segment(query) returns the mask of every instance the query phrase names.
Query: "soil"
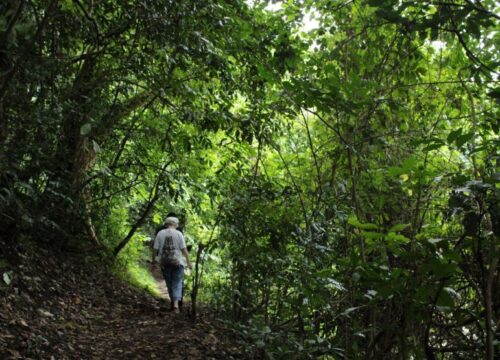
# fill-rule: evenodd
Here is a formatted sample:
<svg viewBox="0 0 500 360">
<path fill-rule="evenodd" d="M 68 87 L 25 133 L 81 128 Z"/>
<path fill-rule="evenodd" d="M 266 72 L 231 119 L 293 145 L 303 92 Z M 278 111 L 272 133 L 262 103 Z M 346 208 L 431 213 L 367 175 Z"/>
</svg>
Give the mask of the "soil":
<svg viewBox="0 0 500 360">
<path fill-rule="evenodd" d="M 38 249 L 36 254 L 17 249 L 3 254 L 0 261 L 0 359 L 223 359 L 243 359 L 247 358 L 238 347 L 237 342 L 231 334 L 221 328 L 205 310 L 194 323 L 185 311 L 179 314 L 170 312 L 166 289 L 159 273 L 154 273 L 165 299 L 159 300 L 120 281 L 112 276 L 100 262 L 84 263 L 79 256 L 57 255 L 50 250 Z"/>
</svg>

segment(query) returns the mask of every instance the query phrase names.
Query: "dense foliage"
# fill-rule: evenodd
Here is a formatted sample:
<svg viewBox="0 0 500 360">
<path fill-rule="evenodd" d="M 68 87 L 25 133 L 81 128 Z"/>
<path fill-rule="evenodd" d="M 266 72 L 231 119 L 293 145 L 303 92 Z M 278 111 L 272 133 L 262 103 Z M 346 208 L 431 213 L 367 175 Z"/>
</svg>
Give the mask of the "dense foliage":
<svg viewBox="0 0 500 360">
<path fill-rule="evenodd" d="M 498 332 L 500 328 L 499 245 L 500 214 L 498 48 L 498 8 L 495 1 L 293 0 L 271 5 L 264 1 L 146 1 L 10 0 L 0 4 L 0 232 L 3 242 L 17 245 L 27 237 L 66 248 L 83 248 L 95 254 L 124 254 L 133 259 L 140 257 L 145 242 L 169 210 L 180 212 L 198 264 L 191 286 L 225 318 L 238 321 L 239 330 L 256 357 L 271 358 L 426 359 L 492 359 L 499 353 Z"/>
</svg>

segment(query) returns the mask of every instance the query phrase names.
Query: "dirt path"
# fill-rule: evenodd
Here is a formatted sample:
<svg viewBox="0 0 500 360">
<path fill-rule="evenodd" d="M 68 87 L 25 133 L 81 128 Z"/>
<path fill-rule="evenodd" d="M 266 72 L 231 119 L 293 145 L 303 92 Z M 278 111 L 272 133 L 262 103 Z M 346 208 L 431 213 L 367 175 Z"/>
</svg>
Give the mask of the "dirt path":
<svg viewBox="0 0 500 360">
<path fill-rule="evenodd" d="M 0 359 L 169 359 L 173 360 L 188 359 L 248 359 L 240 350 L 230 335 L 202 314 L 195 324 L 184 313 L 175 314 L 168 311 L 168 302 L 157 300 L 118 281 L 97 264 L 79 263 L 77 259 L 55 258 L 52 253 L 36 254 L 17 254 L 17 258 L 12 260 L 11 274 L 12 280 L 8 288 L 1 289 L 4 296 L 0 297 Z M 159 271 L 152 270 L 163 295 L 168 298 L 164 282 Z"/>
<path fill-rule="evenodd" d="M 157 263 L 149 263 L 149 269 L 151 273 L 156 281 L 157 287 L 160 292 L 160 295 L 165 301 L 170 302 L 170 299 L 168 293 L 168 289 L 167 289 L 165 281 L 161 272 L 160 268 Z"/>
<path fill-rule="evenodd" d="M 200 323 L 194 324 L 181 314 L 175 314 L 149 307 L 144 304 L 139 304 L 143 306 L 128 306 L 120 308 L 120 313 L 115 313 L 103 320 L 93 329 L 93 333 L 100 334 L 96 337 L 92 337 L 90 347 L 90 359 L 170 359 L 174 360 L 189 359 L 221 359 L 232 358 L 228 353 L 219 349 L 221 344 L 215 329 L 207 327 L 207 323 Z"/>
</svg>

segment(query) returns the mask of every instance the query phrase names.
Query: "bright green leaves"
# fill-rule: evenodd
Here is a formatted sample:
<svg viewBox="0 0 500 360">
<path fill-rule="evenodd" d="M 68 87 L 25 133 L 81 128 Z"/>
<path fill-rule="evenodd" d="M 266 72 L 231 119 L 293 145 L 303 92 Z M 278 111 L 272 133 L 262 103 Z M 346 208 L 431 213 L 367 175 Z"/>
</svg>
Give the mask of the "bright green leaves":
<svg viewBox="0 0 500 360">
<path fill-rule="evenodd" d="M 362 223 L 358 220 L 356 216 L 353 215 L 348 218 L 348 223 L 353 226 L 359 229 L 366 230 L 378 230 L 378 226 L 374 224 L 370 223 Z"/>
<path fill-rule="evenodd" d="M 388 244 L 406 244 L 411 241 L 410 240 L 410 239 L 405 236 L 392 231 L 389 231 L 385 237 L 388 242 Z M 397 248 L 395 248 L 391 250 L 395 250 Z"/>
<path fill-rule="evenodd" d="M 390 228 L 389 232 L 396 233 L 404 230 L 410 226 L 409 224 L 396 224 Z"/>
<path fill-rule="evenodd" d="M 361 230 L 359 234 L 366 242 L 368 253 L 375 251 L 380 251 L 380 247 L 383 243 L 392 252 L 398 256 L 403 250 L 402 246 L 410 242 L 410 239 L 399 233 L 407 228 L 410 224 L 397 224 L 393 226 L 386 232 L 383 231 L 380 226 L 372 223 L 363 223 L 358 220 L 356 216 L 350 216 L 347 223 L 357 229 Z"/>
<path fill-rule="evenodd" d="M 389 167 L 387 171 L 388 176 L 393 177 L 398 177 L 402 175 L 409 174 L 410 174 L 416 170 L 417 170 L 417 166 L 418 164 L 417 159 L 413 157 L 409 157 L 409 158 L 405 160 L 401 166 L 397 166 Z"/>
<path fill-rule="evenodd" d="M 395 322 L 402 323 L 411 318 L 419 329 L 445 323 L 432 315 L 432 311 L 450 311 L 451 317 L 464 299 L 460 284 L 470 284 L 460 269 L 471 260 L 472 238 L 459 242 L 463 233 L 463 194 L 457 198 L 457 207 L 447 210 L 447 203 L 455 173 L 472 180 L 473 159 L 483 175 L 486 149 L 471 160 L 471 153 L 489 136 L 493 100 L 475 80 L 470 61 L 453 32 L 444 34 L 441 30 L 455 19 L 467 44 L 474 45 L 475 28 L 468 35 L 461 31 L 469 26 L 467 17 L 474 16 L 468 7 L 458 21 L 459 8 L 447 9 L 430 2 L 376 0 L 342 4 L 332 12 L 332 2 L 286 2 L 287 14 L 281 12 L 283 23 L 299 22 L 301 4 L 317 9 L 320 27 L 309 34 L 299 34 L 310 47 L 305 49 L 296 38 L 284 34 L 291 29 L 275 30 L 264 45 L 272 56 L 250 70 L 259 96 L 245 99 L 245 107 L 237 112 L 242 125 L 252 128 L 253 106 L 263 99 L 260 115 L 268 121 L 288 119 L 285 127 L 267 133 L 256 168 L 247 173 L 255 182 L 246 195 L 241 192 L 249 183 L 238 178 L 237 187 L 230 187 L 223 225 L 232 276 L 226 285 L 240 293 L 228 291 L 229 297 L 237 294 L 242 315 L 261 304 L 269 319 L 270 324 L 301 318 L 320 323 L 321 336 L 344 344 L 348 338 L 340 327 L 325 330 L 331 322 L 329 317 L 349 319 L 353 334 L 362 334 L 367 337 L 383 328 L 410 348 L 402 357 L 419 357 L 423 339 L 408 330 L 405 334 L 390 330 Z M 265 291 L 256 285 L 264 272 L 273 284 Z M 351 343 L 346 357 L 355 358 L 361 345 Z M 372 323 L 366 318 L 367 313 L 385 314 Z M 255 290 L 256 296 L 237 288 L 236 283 Z M 266 249 L 274 252 L 273 262 L 260 252 Z M 272 197 L 267 192 L 272 182 L 277 186 Z M 349 294 L 350 300 L 339 300 L 339 293 Z M 466 255 L 451 249 L 459 245 Z M 387 308 L 396 309 L 385 318 Z M 285 299 L 283 288 L 291 289 Z M 440 340 L 452 343 L 444 334 Z M 244 168 L 239 174 L 242 178 L 248 170 Z M 470 294 L 478 294 L 469 285 Z M 272 96 L 262 98 L 264 91 Z M 367 343 L 377 343 L 372 337 Z"/>
</svg>

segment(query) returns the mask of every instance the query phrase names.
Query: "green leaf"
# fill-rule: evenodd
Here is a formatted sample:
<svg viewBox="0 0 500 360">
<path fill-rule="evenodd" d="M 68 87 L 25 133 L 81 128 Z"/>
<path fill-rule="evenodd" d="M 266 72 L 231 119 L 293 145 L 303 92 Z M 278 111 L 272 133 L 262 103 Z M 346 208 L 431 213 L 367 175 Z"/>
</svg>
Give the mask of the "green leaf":
<svg viewBox="0 0 500 360">
<path fill-rule="evenodd" d="M 93 149 L 95 153 L 97 153 L 101 152 L 101 148 L 97 142 L 93 140 L 92 142 L 93 146 Z"/>
<path fill-rule="evenodd" d="M 342 315 L 349 316 L 350 313 L 355 311 L 361 308 L 361 306 L 357 306 L 359 307 L 352 307 L 345 310 L 342 314 Z"/>
<path fill-rule="evenodd" d="M 427 239 L 427 242 L 434 245 L 444 240 L 440 238 L 429 238 L 431 239 Z"/>
<path fill-rule="evenodd" d="M 462 147 L 465 143 L 469 141 L 473 138 L 474 135 L 471 131 L 471 133 L 467 133 L 460 136 L 455 140 L 455 143 L 458 148 Z"/>
<path fill-rule="evenodd" d="M 467 29 L 467 33 L 472 35 L 473 36 L 477 39 L 479 39 L 481 36 L 481 30 L 479 22 L 478 22 L 476 17 L 472 16 L 471 15 L 468 19 L 466 29 Z"/>
<path fill-rule="evenodd" d="M 405 244 L 409 242 L 411 240 L 403 235 L 394 233 L 395 232 L 389 232 L 387 235 L 387 240 L 389 241 L 393 241 Z"/>
<path fill-rule="evenodd" d="M 404 173 L 405 173 L 404 169 L 400 167 L 389 167 L 387 171 L 387 174 L 391 177 L 397 177 Z"/>
<path fill-rule="evenodd" d="M 424 303 L 428 302 L 428 301 L 434 297 L 435 292 L 434 288 L 430 285 L 423 285 L 418 288 L 416 293 L 415 294 L 415 299 Z"/>
<path fill-rule="evenodd" d="M 454 304 L 454 299 L 449 292 L 445 290 L 446 288 L 440 292 L 440 293 L 437 300 L 436 305 L 440 307 L 449 308 L 453 308 L 455 303 Z"/>
<path fill-rule="evenodd" d="M 437 142 L 432 144 L 431 144 L 422 149 L 424 150 L 422 151 L 430 151 L 438 149 L 445 145 L 441 142 Z"/>
<path fill-rule="evenodd" d="M 85 136 L 89 134 L 92 128 L 92 124 L 88 123 L 85 123 L 80 129 L 80 135 Z"/>
<path fill-rule="evenodd" d="M 263 340 L 259 340 L 254 344 L 259 348 L 264 348 L 265 346 L 265 342 Z"/>
<path fill-rule="evenodd" d="M 403 230 L 407 228 L 411 224 L 395 224 L 389 231 L 389 232 L 393 232 L 395 233 Z"/>
<path fill-rule="evenodd" d="M 402 18 L 401 18 L 399 13 L 391 9 L 378 9 L 376 12 L 376 13 L 379 17 L 383 18 L 392 22 L 398 23 L 402 21 L 404 19 Z"/>
<path fill-rule="evenodd" d="M 348 217 L 348 224 L 349 224 L 357 228 L 365 230 L 378 230 L 378 226 L 374 224 L 370 223 L 361 223 L 357 218 L 355 215 Z"/>
<path fill-rule="evenodd" d="M 382 7 L 384 6 L 388 6 L 387 1 L 388 0 L 368 0 L 368 4 L 372 6 L 378 6 Z"/>
<path fill-rule="evenodd" d="M 327 287 L 330 287 L 341 291 L 345 291 L 346 290 L 344 286 L 341 283 L 334 279 L 330 278 L 329 277 Z"/>
<path fill-rule="evenodd" d="M 417 161 L 415 157 L 408 157 L 403 163 L 402 168 L 406 174 L 407 173 L 408 173 L 415 169 L 416 165 L 417 165 Z"/>
<path fill-rule="evenodd" d="M 454 142 L 462 133 L 462 128 L 460 128 L 451 132 L 450 133 L 447 138 L 447 143 L 450 144 Z"/>
<path fill-rule="evenodd" d="M 423 268 L 427 268 L 428 271 L 432 271 L 438 278 L 444 278 L 450 276 L 458 271 L 459 271 L 459 269 L 456 264 L 441 261 L 437 259 L 433 259 Z"/>
<path fill-rule="evenodd" d="M 491 91 L 487 93 L 487 95 L 495 99 L 499 100 L 500 98 L 500 87 L 498 88 L 496 88 Z"/>
<path fill-rule="evenodd" d="M 382 238 L 385 236 L 381 233 L 368 231 L 363 231 L 362 234 L 363 237 L 369 240 L 377 240 Z"/>
<path fill-rule="evenodd" d="M 460 174 L 456 174 L 456 175 L 452 177 L 451 182 L 454 186 L 463 186 L 469 179 L 466 175 Z"/>
</svg>

